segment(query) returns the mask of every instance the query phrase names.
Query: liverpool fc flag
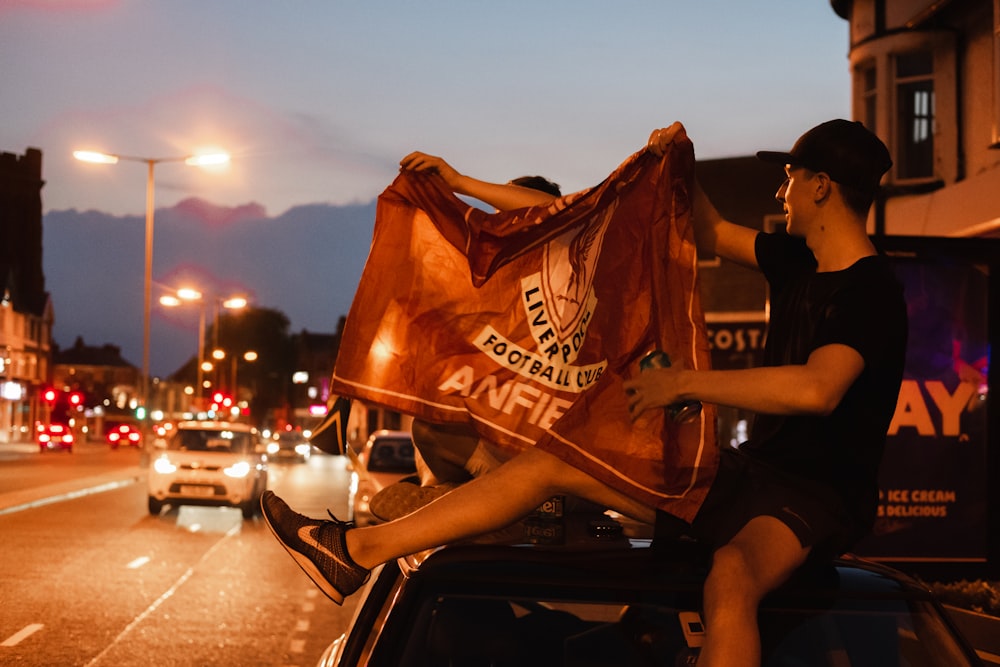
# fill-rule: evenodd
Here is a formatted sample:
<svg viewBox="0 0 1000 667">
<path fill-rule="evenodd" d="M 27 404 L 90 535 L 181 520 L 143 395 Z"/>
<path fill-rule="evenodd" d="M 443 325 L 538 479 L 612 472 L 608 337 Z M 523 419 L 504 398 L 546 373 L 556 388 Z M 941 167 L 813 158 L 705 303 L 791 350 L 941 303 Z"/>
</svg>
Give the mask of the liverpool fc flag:
<svg viewBox="0 0 1000 667">
<path fill-rule="evenodd" d="M 548 450 L 610 485 L 686 520 L 690 521 L 703 499 L 716 468 L 715 413 L 709 405 L 695 422 L 676 424 L 662 411 L 650 411 L 632 422 L 621 383 L 639 371 L 639 359 L 656 348 L 690 368 L 708 368 L 709 350 L 696 282 L 696 254 L 689 222 L 694 159 L 691 144 L 684 141 L 660 158 L 644 150 L 630 157 L 601 184 L 542 206 L 489 214 L 456 198 L 436 174 L 403 172 L 379 198 L 372 248 L 343 333 L 332 388 L 338 395 L 381 405 L 433 422 L 463 422 L 513 454 L 532 445 Z"/>
</svg>

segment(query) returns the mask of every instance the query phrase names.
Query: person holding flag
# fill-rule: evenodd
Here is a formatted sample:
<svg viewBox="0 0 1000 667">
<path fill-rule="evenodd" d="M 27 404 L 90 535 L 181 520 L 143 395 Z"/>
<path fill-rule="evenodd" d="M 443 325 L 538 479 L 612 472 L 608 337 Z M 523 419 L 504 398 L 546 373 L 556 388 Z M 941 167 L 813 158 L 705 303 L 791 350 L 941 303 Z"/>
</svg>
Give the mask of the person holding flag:
<svg viewBox="0 0 1000 667">
<path fill-rule="evenodd" d="M 690 518 L 689 532 L 713 552 L 703 598 L 706 637 L 698 662 L 701 667 L 760 664 L 760 645 L 755 616 L 760 600 L 810 559 L 840 554 L 873 525 L 877 496 L 876 475 L 902 377 L 907 333 L 906 308 L 901 289 L 886 259 L 877 253 L 865 231 L 868 212 L 891 160 L 883 142 L 858 123 L 835 119 L 805 132 L 788 152 L 759 152 L 760 159 L 785 165 L 786 178 L 775 195 L 785 211 L 787 234 L 759 232 L 725 221 L 694 180 L 690 213 L 697 242 L 703 249 L 761 270 L 772 288 L 772 311 L 762 368 L 713 371 L 681 364 L 639 372 L 637 359 L 612 387 L 621 392 L 637 429 L 667 406 L 691 400 L 752 410 L 758 414 L 748 443 L 722 451 L 712 483 Z M 355 529 L 341 521 L 316 520 L 297 513 L 269 490 L 262 498 L 263 515 L 270 529 L 307 575 L 336 603 L 360 588 L 374 564 L 501 528 L 526 515 L 555 494 L 575 495 L 649 524 L 671 504 L 655 502 L 635 486 L 612 482 L 596 468 L 585 469 L 559 433 L 527 448 L 496 469 L 457 488 L 411 514 L 385 524 Z M 688 140 L 683 125 L 677 123 L 652 133 L 645 152 L 665 156 Z M 593 413 L 591 428 L 600 429 L 600 417 Z"/>
</svg>

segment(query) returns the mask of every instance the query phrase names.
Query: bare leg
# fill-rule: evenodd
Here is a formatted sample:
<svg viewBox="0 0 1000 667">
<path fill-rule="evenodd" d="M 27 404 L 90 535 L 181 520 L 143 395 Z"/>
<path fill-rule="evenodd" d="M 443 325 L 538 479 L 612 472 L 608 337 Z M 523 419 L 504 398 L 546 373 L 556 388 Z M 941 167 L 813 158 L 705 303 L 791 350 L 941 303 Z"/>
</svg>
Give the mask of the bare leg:
<svg viewBox="0 0 1000 667">
<path fill-rule="evenodd" d="M 492 472 L 470 481 L 411 514 L 392 522 L 348 531 L 346 537 L 348 551 L 355 562 L 366 568 L 408 554 L 457 541 L 502 528 L 525 516 L 553 495 L 564 493 L 580 497 L 617 511 L 638 520 L 652 523 L 656 519 L 654 510 L 611 488 L 550 454 L 532 448 L 516 456 Z"/>
<path fill-rule="evenodd" d="M 705 584 L 704 601 L 706 641 L 698 661 L 699 667 L 757 667 L 760 663 L 760 640 L 757 619 L 758 606 L 764 595 L 782 584 L 806 559 L 810 549 L 803 548 L 792 531 L 775 517 L 761 516 L 752 520 L 728 543 L 715 552 L 711 568 Z"/>
</svg>

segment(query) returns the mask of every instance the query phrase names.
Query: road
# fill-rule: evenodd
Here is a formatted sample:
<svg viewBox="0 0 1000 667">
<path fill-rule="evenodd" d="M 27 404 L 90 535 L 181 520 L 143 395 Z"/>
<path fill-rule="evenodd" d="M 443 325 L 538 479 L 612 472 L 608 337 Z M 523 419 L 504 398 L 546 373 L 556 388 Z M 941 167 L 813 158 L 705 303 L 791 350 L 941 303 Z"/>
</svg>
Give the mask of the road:
<svg viewBox="0 0 1000 667">
<path fill-rule="evenodd" d="M 78 444 L 73 454 L 0 450 L 0 665 L 114 667 L 153 665 L 160 667 L 249 666 L 303 667 L 315 665 L 325 647 L 348 627 L 355 604 L 351 598 L 341 608 L 320 594 L 274 539 L 261 519 L 244 521 L 238 509 L 189 507 L 171 508 L 155 518 L 148 513 L 144 469 L 138 450 L 112 450 L 101 444 Z M 271 464 L 268 485 L 297 509 L 312 516 L 325 517 L 327 508 L 344 516 L 349 475 L 343 458 L 318 455 L 305 464 Z"/>
</svg>

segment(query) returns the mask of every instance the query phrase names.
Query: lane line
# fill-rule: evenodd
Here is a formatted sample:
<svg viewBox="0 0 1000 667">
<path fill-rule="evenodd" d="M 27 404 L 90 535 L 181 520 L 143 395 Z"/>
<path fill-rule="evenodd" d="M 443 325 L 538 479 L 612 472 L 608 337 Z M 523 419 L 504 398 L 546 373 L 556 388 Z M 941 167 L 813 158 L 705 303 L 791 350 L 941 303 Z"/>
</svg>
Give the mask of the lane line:
<svg viewBox="0 0 1000 667">
<path fill-rule="evenodd" d="M 239 533 L 242 526 L 237 525 L 225 533 L 222 538 L 210 547 L 197 562 L 186 570 L 176 582 L 145 610 L 132 620 L 104 649 L 84 666 L 91 667 L 99 663 L 108 652 L 118 644 L 121 640 L 165 602 L 194 574 L 195 569 L 209 558 L 231 537 Z"/>
<path fill-rule="evenodd" d="M 28 637 L 43 628 L 45 624 L 29 624 L 19 631 L 2 642 L 0 646 L 5 647 L 10 647 L 15 646 Z"/>
<path fill-rule="evenodd" d="M 127 569 L 137 569 L 141 567 L 150 562 L 151 558 L 147 556 L 143 556 L 135 559 L 126 565 Z"/>
<path fill-rule="evenodd" d="M 138 482 L 138 478 L 131 478 L 110 482 L 87 488 L 40 499 L 26 503 L 0 509 L 0 515 L 3 515 L 16 512 L 83 497 L 89 495 L 113 490 L 134 484 Z"/>
</svg>

